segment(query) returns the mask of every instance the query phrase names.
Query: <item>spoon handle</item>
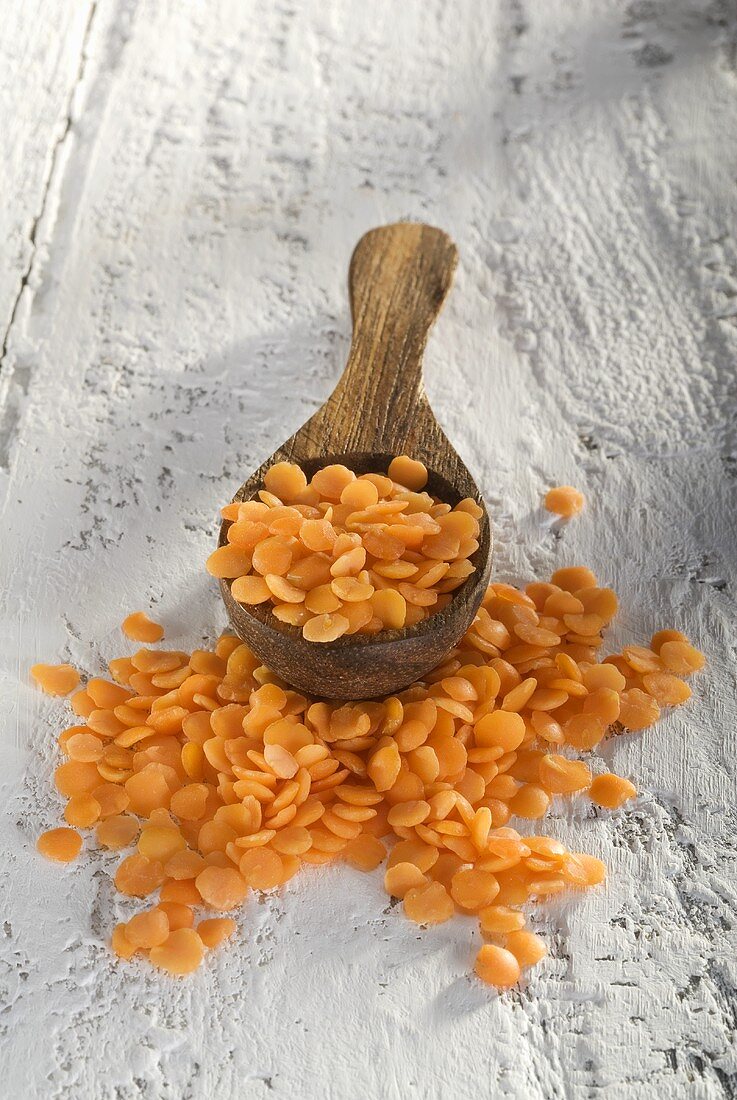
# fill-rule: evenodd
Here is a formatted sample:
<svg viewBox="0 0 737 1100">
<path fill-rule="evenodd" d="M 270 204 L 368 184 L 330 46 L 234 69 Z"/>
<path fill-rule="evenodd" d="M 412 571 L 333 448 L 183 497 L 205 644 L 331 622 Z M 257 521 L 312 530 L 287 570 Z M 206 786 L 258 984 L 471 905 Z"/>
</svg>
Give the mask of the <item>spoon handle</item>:
<svg viewBox="0 0 737 1100">
<path fill-rule="evenodd" d="M 347 365 L 334 393 L 309 423 L 310 436 L 319 446 L 319 453 L 371 452 L 393 454 L 400 453 L 427 409 L 422 386 L 422 358 L 430 328 L 437 317 L 452 282 L 458 254 L 454 243 L 443 231 L 423 224 L 400 223 L 371 230 L 359 240 L 350 262 L 349 283 L 353 325 L 352 343 Z"/>
</svg>

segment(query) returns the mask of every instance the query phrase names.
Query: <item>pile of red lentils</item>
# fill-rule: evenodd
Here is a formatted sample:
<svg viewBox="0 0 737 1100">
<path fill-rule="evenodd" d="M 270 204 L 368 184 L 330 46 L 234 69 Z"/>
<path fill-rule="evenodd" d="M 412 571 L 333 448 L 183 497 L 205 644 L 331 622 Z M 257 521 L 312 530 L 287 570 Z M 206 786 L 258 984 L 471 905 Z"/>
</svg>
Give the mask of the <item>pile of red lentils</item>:
<svg viewBox="0 0 737 1100">
<path fill-rule="evenodd" d="M 316 471 L 309 482 L 299 465 L 281 461 L 266 471 L 264 486 L 251 501 L 229 503 L 221 512 L 228 523 L 226 543 L 211 554 L 206 565 L 212 576 L 230 581 L 233 598 L 247 606 L 269 604 L 278 621 L 300 628 L 306 641 L 326 643 L 348 634 L 369 634 L 412 626 L 446 607 L 455 591 L 475 571 L 470 559 L 478 549 L 479 521 L 484 513 L 476 501 L 468 497 L 453 507 L 425 492 L 429 474 L 423 463 L 404 455 L 393 458 L 386 473 L 356 474 L 342 464 L 331 464 Z"/>
<path fill-rule="evenodd" d="M 617 597 L 586 568 L 559 569 L 548 583 L 492 584 L 465 638 L 425 680 L 383 700 L 342 704 L 308 698 L 280 681 L 237 638 L 224 634 L 212 649 L 189 653 L 152 648 L 164 632 L 140 611 L 125 621 L 127 635 L 147 645 L 109 664 L 109 678 L 92 678 L 79 690 L 79 675 L 69 666 L 34 666 L 33 675 L 45 690 L 70 697 L 78 721 L 57 738 L 64 759 L 54 774 L 68 826 L 46 832 L 37 843 L 44 856 L 64 862 L 75 859 L 84 844 L 79 830 L 89 831 L 90 844 L 124 854 L 113 876 L 119 892 L 142 900 L 142 911 L 112 931 L 112 949 L 125 959 L 143 956 L 170 974 L 187 974 L 237 927 L 229 916 L 254 891 L 277 890 L 303 866 L 343 861 L 365 872 L 383 865 L 386 893 L 402 900 L 405 916 L 423 927 L 447 921 L 456 911 L 477 916 L 484 941 L 474 964 L 479 978 L 499 988 L 511 986 L 547 953 L 542 939 L 527 927 L 530 906 L 564 890 L 588 888 L 604 881 L 604 864 L 545 835 L 520 835 L 511 822 L 542 820 L 556 798 L 585 795 L 602 808 L 615 810 L 637 794 L 632 782 L 617 775 L 592 771 L 592 751 L 611 730 L 639 731 L 655 723 L 662 708 L 682 704 L 692 694 L 684 678 L 703 666 L 704 658 L 678 630 L 659 631 L 648 646 L 626 646 L 621 653 L 599 660 L 603 632 L 617 610 Z"/>
</svg>

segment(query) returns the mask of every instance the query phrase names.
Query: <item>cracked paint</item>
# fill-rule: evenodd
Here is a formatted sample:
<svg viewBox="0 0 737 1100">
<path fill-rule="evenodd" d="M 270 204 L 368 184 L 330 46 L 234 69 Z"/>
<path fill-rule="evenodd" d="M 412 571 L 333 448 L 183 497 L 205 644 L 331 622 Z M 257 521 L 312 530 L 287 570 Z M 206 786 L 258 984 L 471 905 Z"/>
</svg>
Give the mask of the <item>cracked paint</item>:
<svg viewBox="0 0 737 1100">
<path fill-rule="evenodd" d="M 98 0 L 94 7 L 33 0 L 37 37 L 11 18 L 0 43 L 0 113 L 24 152 L 8 179 L 1 216 L 10 259 L 0 277 L 0 322 L 5 348 L 0 394 L 4 560 L 1 705 L 4 746 L 0 937 L 0 1062 L 9 1096 L 116 1100 L 245 1097 L 497 1097 L 646 1099 L 655 1095 L 721 1100 L 737 1093 L 735 871 L 737 435 L 737 257 L 734 174 L 737 27 L 731 4 L 704 0 L 424 2 L 346 6 L 336 2 L 162 5 L 150 0 Z M 496 996 L 468 974 L 478 934 L 464 917 L 419 936 L 371 877 L 343 868 L 307 869 L 276 898 L 250 899 L 239 915 L 239 935 L 189 980 L 171 983 L 140 963 L 116 964 L 105 942 L 130 907 L 109 885 L 115 858 L 92 850 L 67 870 L 40 863 L 33 840 L 60 815 L 51 787 L 55 739 L 69 712 L 27 685 L 34 660 L 69 660 L 93 674 L 127 648 L 118 627 L 127 611 L 153 605 L 173 647 L 189 648 L 218 634 L 224 614 L 202 564 L 216 537 L 218 503 L 322 402 L 337 378 L 349 344 L 346 268 L 353 243 L 373 224 L 418 217 L 451 231 L 462 253 L 457 282 L 427 351 L 426 388 L 441 421 L 485 493 L 496 532 L 495 577 L 525 581 L 581 560 L 619 591 L 622 609 L 608 640 L 612 649 L 671 623 L 689 633 L 709 658 L 690 703 L 641 736 L 612 738 L 601 747 L 608 767 L 635 780 L 641 793 L 631 809 L 609 815 L 580 800 L 553 811 L 545 830 L 608 861 L 611 883 L 585 899 L 552 900 L 535 919 L 551 955 L 519 989 Z M 542 510 L 542 493 L 555 482 L 580 486 L 588 508 L 567 525 Z"/>
</svg>

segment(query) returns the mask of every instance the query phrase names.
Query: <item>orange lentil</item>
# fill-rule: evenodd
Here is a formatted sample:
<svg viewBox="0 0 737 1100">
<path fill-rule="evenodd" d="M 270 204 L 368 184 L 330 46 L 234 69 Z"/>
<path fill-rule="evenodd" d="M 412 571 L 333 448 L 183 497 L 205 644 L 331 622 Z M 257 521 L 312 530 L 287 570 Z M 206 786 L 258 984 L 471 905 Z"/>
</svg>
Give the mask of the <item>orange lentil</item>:
<svg viewBox="0 0 737 1100">
<path fill-rule="evenodd" d="M 371 871 L 380 865 L 386 857 L 386 848 L 378 838 L 368 834 L 362 834 L 350 841 L 343 850 L 342 854 L 345 861 L 357 869 L 363 871 Z"/>
<path fill-rule="evenodd" d="M 620 697 L 620 707 L 619 720 L 624 727 L 632 731 L 641 730 L 653 724 L 659 717 L 660 709 L 655 699 L 647 693 L 637 688 L 633 688 L 622 693 Z"/>
<path fill-rule="evenodd" d="M 585 669 L 582 674 L 584 684 L 591 693 L 599 689 L 608 689 L 619 692 L 625 689 L 626 681 L 620 670 L 613 664 L 602 663 L 593 665 Z"/>
<path fill-rule="evenodd" d="M 188 905 L 172 901 L 161 901 L 151 912 L 160 911 L 166 915 L 168 922 L 169 931 L 174 931 L 180 928 L 189 928 L 193 926 L 194 920 L 194 914 L 192 908 Z"/>
<path fill-rule="evenodd" d="M 181 819 L 188 820 L 197 820 L 203 817 L 207 806 L 208 788 L 204 783 L 190 783 L 180 788 L 172 794 L 170 806 L 173 814 Z"/>
<path fill-rule="evenodd" d="M 606 623 L 610 622 L 618 610 L 618 598 L 612 589 L 593 586 L 580 589 L 575 594 L 582 604 L 584 612 L 598 615 Z"/>
<path fill-rule="evenodd" d="M 367 774 L 374 784 L 377 791 L 385 791 L 390 789 L 395 783 L 401 768 L 401 758 L 395 742 L 377 750 L 369 759 L 367 766 Z"/>
<path fill-rule="evenodd" d="M 345 634 L 350 625 L 349 620 L 343 614 L 328 614 L 316 615 L 303 626 L 303 634 L 306 640 L 316 642 L 326 642 L 333 641 Z"/>
<path fill-rule="evenodd" d="M 282 855 L 298 856 L 309 850 L 312 843 L 312 839 L 306 827 L 292 824 L 285 827 L 278 831 L 272 842 L 273 849 Z"/>
<path fill-rule="evenodd" d="M 662 646 L 665 642 L 675 641 L 688 642 L 687 638 L 681 631 L 670 629 L 657 631 L 651 638 L 650 647 L 655 653 L 659 654 Z"/>
<path fill-rule="evenodd" d="M 282 461 L 275 464 L 267 470 L 264 479 L 265 488 L 283 501 L 288 502 L 298 501 L 301 496 L 307 488 L 307 480 L 302 470 L 295 464 Z"/>
<path fill-rule="evenodd" d="M 120 892 L 130 896 L 143 897 L 153 892 L 161 886 L 165 877 L 163 865 L 158 861 L 153 861 L 144 855 L 139 853 L 126 857 L 119 866 L 115 875 L 115 885 Z"/>
<path fill-rule="evenodd" d="M 233 918 L 210 918 L 199 922 L 196 931 L 205 946 L 210 949 L 214 949 L 235 933 L 237 926 Z"/>
<path fill-rule="evenodd" d="M 629 781 L 612 773 L 605 773 L 594 778 L 588 792 L 592 801 L 607 809 L 617 809 L 627 801 L 635 797 L 637 793 L 635 786 Z"/>
<path fill-rule="evenodd" d="M 620 697 L 617 691 L 611 688 L 603 687 L 592 690 L 583 702 L 583 714 L 589 714 L 607 726 L 618 719 L 621 707 Z"/>
<path fill-rule="evenodd" d="M 422 925 L 433 925 L 445 922 L 453 916 L 454 910 L 453 901 L 444 885 L 436 880 L 421 886 L 412 888 L 405 893 L 403 906 L 406 916 L 415 923 Z"/>
<path fill-rule="evenodd" d="M 517 791 L 509 801 L 509 807 L 512 813 L 526 819 L 535 820 L 543 816 L 548 810 L 550 803 L 550 799 L 546 790 L 536 784 L 525 784 Z"/>
<path fill-rule="evenodd" d="M 551 578 L 551 582 L 567 592 L 573 593 L 582 588 L 592 587 L 596 587 L 596 578 L 592 571 L 585 567 L 572 567 L 562 568 L 553 573 Z"/>
<path fill-rule="evenodd" d="M 402 899 L 409 890 L 424 885 L 427 881 L 422 871 L 413 863 L 404 862 L 395 864 L 388 868 L 384 877 L 384 884 L 386 891 L 391 895 Z"/>
<path fill-rule="evenodd" d="M 525 917 L 523 913 L 507 906 L 497 905 L 491 905 L 481 909 L 478 914 L 482 930 L 489 933 L 498 934 L 508 933 L 522 929 L 525 923 Z"/>
<path fill-rule="evenodd" d="M 542 939 L 530 930 L 518 929 L 509 932 L 506 937 L 506 949 L 514 956 L 521 967 L 526 968 L 534 965 L 547 955 L 547 948 Z"/>
<path fill-rule="evenodd" d="M 504 696 L 501 706 L 503 711 L 518 712 L 523 708 L 533 695 L 537 686 L 537 680 L 531 677 L 524 680 Z"/>
<path fill-rule="evenodd" d="M 597 885 L 604 881 L 606 874 L 606 868 L 602 861 L 586 853 L 576 853 L 575 857 L 582 868 L 588 885 Z"/>
<path fill-rule="evenodd" d="M 89 734 L 81 733 L 71 736 L 66 743 L 66 751 L 71 759 L 88 763 L 97 761 L 103 756 L 103 741 L 99 737 Z"/>
<path fill-rule="evenodd" d="M 240 860 L 240 873 L 245 881 L 251 888 L 262 891 L 273 889 L 281 883 L 283 874 L 283 864 L 279 855 L 274 851 L 262 847 L 246 850 Z"/>
<path fill-rule="evenodd" d="M 478 977 L 487 984 L 503 989 L 513 986 L 519 979 L 521 972 L 520 964 L 514 954 L 504 948 L 491 944 L 485 944 L 480 949 L 477 955 L 474 969 Z"/>
<path fill-rule="evenodd" d="M 200 905 L 202 901 L 201 897 L 193 880 L 170 881 L 165 882 L 160 892 L 160 902 L 174 902 L 185 905 Z"/>
<path fill-rule="evenodd" d="M 207 570 L 217 578 L 230 581 L 233 598 L 246 605 L 269 603 L 276 620 L 300 628 L 308 642 L 327 643 L 347 633 L 372 633 L 414 625 L 447 604 L 451 594 L 475 569 L 468 559 L 478 547 L 479 522 L 484 511 L 470 498 L 451 508 L 423 491 L 429 475 L 423 463 L 403 455 L 391 461 L 388 476 L 370 473 L 359 477 L 340 463 L 318 469 L 308 482 L 303 470 L 294 464 L 278 462 L 265 473 L 264 489 L 257 494 L 259 499 L 227 506 L 222 512 L 227 524 L 227 543 L 214 551 L 207 560 Z M 272 492 L 269 485 L 280 487 L 280 493 Z M 545 631 L 537 640 L 550 638 Z"/>
<path fill-rule="evenodd" d="M 632 645 L 624 647 L 622 655 L 626 664 L 630 669 L 640 673 L 644 673 L 658 671 L 662 668 L 660 657 L 647 647 Z"/>
<path fill-rule="evenodd" d="M 540 782 L 550 791 L 554 793 L 571 793 L 588 788 L 592 783 L 591 771 L 583 762 L 570 760 L 560 755 L 548 754 L 543 757 L 539 766 L 539 772 Z"/>
<path fill-rule="evenodd" d="M 71 797 L 64 811 L 64 818 L 70 826 L 81 828 L 87 828 L 96 822 L 100 816 L 101 806 L 91 793 L 75 795 Z"/>
<path fill-rule="evenodd" d="M 211 866 L 202 870 L 195 880 L 197 888 L 203 900 L 215 909 L 228 910 L 237 906 L 244 900 L 248 890 L 248 885 L 241 874 L 234 868 Z"/>
<path fill-rule="evenodd" d="M 439 858 L 438 848 L 416 839 L 400 840 L 390 851 L 387 863 L 390 867 L 402 862 L 408 862 L 417 866 L 419 870 L 426 874 Z"/>
<path fill-rule="evenodd" d="M 57 740 L 66 757 L 54 773 L 69 825 L 94 828 L 99 846 L 114 850 L 139 842 L 115 872 L 115 884 L 123 895 L 152 898 L 150 908 L 112 932 L 113 950 L 123 958 L 148 950 L 152 962 L 178 974 L 195 968 L 207 944 L 233 933 L 233 922 L 202 922 L 203 936 L 195 932 L 193 906 L 235 909 L 250 890 L 277 890 L 305 863 L 318 865 L 341 859 L 363 872 L 385 865 L 385 886 L 415 923 L 430 924 L 449 919 L 454 909 L 478 913 L 482 933 L 498 953 L 480 955 L 480 976 L 504 986 L 542 954 L 518 907 L 568 888 L 588 888 L 605 880 L 604 864 L 544 836 L 521 837 L 510 825 L 545 815 L 554 796 L 586 789 L 597 804 L 615 809 L 636 793 L 629 781 L 607 774 L 592 779 L 587 764 L 569 758 L 568 751 L 592 749 L 618 719 L 626 728 L 645 728 L 666 707 L 688 697 L 683 678 L 702 658 L 678 631 L 655 634 L 651 647 L 629 646 L 601 662 L 597 654 L 601 632 L 616 611 L 616 597 L 587 570 L 571 567 L 521 592 L 507 584 L 492 584 L 467 634 L 425 680 L 388 699 L 349 704 L 309 699 L 283 685 L 236 637 L 225 635 L 209 650 L 181 653 L 142 648 L 131 657 L 109 663 L 112 681 L 94 677 L 71 701 L 81 724 L 66 729 Z M 422 620 L 433 604 L 406 602 L 400 586 L 414 599 L 451 598 L 444 584 L 470 574 L 439 552 L 471 553 L 480 509 L 472 500 L 450 510 L 423 491 L 381 475 L 356 476 L 338 466 L 323 481 L 324 497 L 288 470 L 278 470 L 258 498 L 228 511 L 236 537 L 227 546 L 240 553 L 246 542 L 266 571 L 289 560 L 287 572 L 243 573 L 232 582 L 272 586 L 285 601 L 271 604 L 300 627 L 341 616 L 347 632 L 384 629 Z"/>
<path fill-rule="evenodd" d="M 95 834 L 98 842 L 101 846 L 114 850 L 119 850 L 131 844 L 138 834 L 139 830 L 139 824 L 135 817 L 125 814 L 116 814 L 106 818 L 97 825 Z"/>
<path fill-rule="evenodd" d="M 260 576 L 252 576 L 240 575 L 233 582 L 231 589 L 234 598 L 242 603 L 254 605 L 265 602 L 271 598 L 272 594 L 264 578 Z"/>
<path fill-rule="evenodd" d="M 652 696 L 660 706 L 670 706 L 679 705 L 685 702 L 691 697 L 692 691 L 688 684 L 672 673 L 660 672 L 651 672 L 643 675 L 643 686 L 648 694 Z"/>
<path fill-rule="evenodd" d="M 82 846 L 82 838 L 75 829 L 61 827 L 49 830 L 39 836 L 36 846 L 39 852 L 47 859 L 58 862 L 71 862 L 78 856 Z"/>
<path fill-rule="evenodd" d="M 705 656 L 687 641 L 675 640 L 669 640 L 662 644 L 659 651 L 659 656 L 665 668 L 671 672 L 680 675 L 688 675 L 703 668 L 705 663 Z"/>
<path fill-rule="evenodd" d="M 85 690 L 83 689 L 74 693 L 70 701 L 73 712 L 78 715 L 86 718 L 96 708 L 94 702 Z"/>
<path fill-rule="evenodd" d="M 167 876 L 176 880 L 195 878 L 206 866 L 203 856 L 196 852 L 189 849 L 180 849 L 168 858 L 165 864 L 165 872 Z"/>
<path fill-rule="evenodd" d="M 186 846 L 186 841 L 178 829 L 148 825 L 141 833 L 137 845 L 139 852 L 153 860 L 158 860 L 165 863 L 178 852 L 184 850 Z"/>
<path fill-rule="evenodd" d="M 585 495 L 578 490 L 570 486 L 561 486 L 549 489 L 545 498 L 545 508 L 552 513 L 568 518 L 575 516 L 583 510 L 585 503 Z"/>
<path fill-rule="evenodd" d="M 161 945 L 169 937 L 169 921 L 167 913 L 159 907 L 137 914 L 128 921 L 125 927 L 125 934 L 128 941 L 137 948 L 149 949 Z"/>
<path fill-rule="evenodd" d="M 497 746 L 507 751 L 512 751 L 520 745 L 525 735 L 525 726 L 524 721 L 520 715 L 513 711 L 494 711 L 481 718 L 476 724 L 474 733 L 477 745 L 486 746 Z"/>
<path fill-rule="evenodd" d="M 499 883 L 493 874 L 487 871 L 471 868 L 458 871 L 453 877 L 451 883 L 451 894 L 455 902 L 464 909 L 476 911 L 492 904 L 499 891 Z"/>
<path fill-rule="evenodd" d="M 136 952 L 138 948 L 128 940 L 126 933 L 126 925 L 120 924 L 113 929 L 111 939 L 111 946 L 113 951 L 117 956 L 126 960 L 130 960 Z"/>
<path fill-rule="evenodd" d="M 149 618 L 145 612 L 139 611 L 131 614 L 125 618 L 122 624 L 122 630 L 125 635 L 132 640 L 150 644 L 160 641 L 164 636 L 164 628 Z"/>
<path fill-rule="evenodd" d="M 54 774 L 55 784 L 59 792 L 67 797 L 82 794 L 89 793 L 99 785 L 100 774 L 95 763 L 80 761 L 70 761 L 57 767 Z"/>
<path fill-rule="evenodd" d="M 31 675 L 41 689 L 48 694 L 61 696 L 67 695 L 79 686 L 80 680 L 80 674 L 69 664 L 52 665 L 46 664 L 34 664 L 30 670 Z"/>
<path fill-rule="evenodd" d="M 606 723 L 595 714 L 580 713 L 568 719 L 563 726 L 565 743 L 577 749 L 586 750 L 594 748 L 604 737 L 606 730 Z"/>
<path fill-rule="evenodd" d="M 198 967 L 202 960 L 204 949 L 203 941 L 194 929 L 182 928 L 171 933 L 163 944 L 152 948 L 149 956 L 151 963 L 173 975 L 179 976 L 188 974 Z"/>
</svg>

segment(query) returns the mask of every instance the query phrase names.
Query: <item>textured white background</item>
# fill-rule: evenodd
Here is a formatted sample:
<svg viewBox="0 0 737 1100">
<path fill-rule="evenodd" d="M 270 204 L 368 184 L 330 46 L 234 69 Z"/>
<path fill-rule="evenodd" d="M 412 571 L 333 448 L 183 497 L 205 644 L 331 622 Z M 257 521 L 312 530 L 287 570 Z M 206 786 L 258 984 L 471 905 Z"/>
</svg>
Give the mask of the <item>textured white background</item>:
<svg viewBox="0 0 737 1100">
<path fill-rule="evenodd" d="M 0 238 L 2 582 L 2 886 L 0 922 L 0 1091 L 11 1100 L 272 1097 L 342 1100 L 479 1097 L 731 1098 L 737 1094 L 735 923 L 735 591 L 737 443 L 736 29 L 729 0 L 304 0 L 8 0 L 0 40 Z M 470 978 L 473 926 L 462 918 L 423 934 L 388 907 L 378 879 L 341 868 L 302 874 L 283 894 L 245 907 L 238 942 L 218 952 L 194 978 L 173 984 L 142 964 L 115 965 L 105 942 L 120 906 L 109 885 L 114 861 L 93 851 L 67 870 L 43 863 L 32 849 L 38 831 L 58 821 L 59 801 L 50 791 L 55 735 L 68 721 L 66 708 L 28 687 L 28 664 L 65 657 L 93 672 L 124 648 L 117 626 L 126 611 L 151 604 L 177 646 L 214 638 L 224 616 L 201 564 L 214 539 L 216 505 L 326 397 L 348 349 L 346 270 L 351 247 L 367 227 L 405 217 L 427 220 L 453 233 L 463 257 L 455 288 L 427 351 L 427 387 L 437 412 L 486 494 L 496 530 L 496 577 L 525 580 L 582 560 L 622 594 L 613 646 L 675 623 L 709 654 L 692 703 L 642 736 L 615 739 L 603 750 L 608 766 L 637 779 L 642 793 L 627 813 L 598 815 L 584 801 L 554 815 L 548 830 L 610 862 L 612 882 L 594 896 L 549 907 L 538 919 L 552 955 L 519 990 L 499 997 Z M 545 487 L 563 481 L 581 486 L 591 501 L 585 516 L 565 528 L 552 525 L 538 506 Z"/>
</svg>

